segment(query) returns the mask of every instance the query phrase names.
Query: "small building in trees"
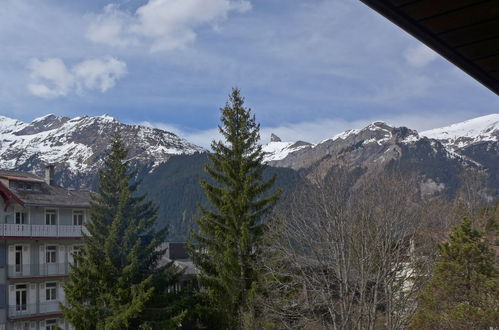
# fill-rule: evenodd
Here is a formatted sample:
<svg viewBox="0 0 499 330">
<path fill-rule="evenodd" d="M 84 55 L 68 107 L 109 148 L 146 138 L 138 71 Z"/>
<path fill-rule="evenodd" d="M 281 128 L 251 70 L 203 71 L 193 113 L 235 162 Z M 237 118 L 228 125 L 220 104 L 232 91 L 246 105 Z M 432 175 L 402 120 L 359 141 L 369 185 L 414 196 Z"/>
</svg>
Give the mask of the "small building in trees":
<svg viewBox="0 0 499 330">
<path fill-rule="evenodd" d="M 162 266 L 172 261 L 177 268 L 183 272 L 181 279 L 171 290 L 178 291 L 184 286 L 195 282 L 196 275 L 200 272 L 193 262 L 190 256 L 186 247 L 186 243 L 182 242 L 169 242 L 164 244 L 160 247 L 165 249 L 165 253 L 162 258 L 159 265 Z"/>
<path fill-rule="evenodd" d="M 54 330 L 58 327 L 64 329 L 73 329 L 64 319 L 59 304 L 66 302 L 62 283 L 68 277 L 69 265 L 74 262 L 73 254 L 78 253 L 85 224 L 88 216 L 87 211 L 90 206 L 90 192 L 65 189 L 56 185 L 54 181 L 54 168 L 48 165 L 44 179 L 33 174 L 25 172 L 0 170 L 0 244 L 0 330 Z"/>
</svg>

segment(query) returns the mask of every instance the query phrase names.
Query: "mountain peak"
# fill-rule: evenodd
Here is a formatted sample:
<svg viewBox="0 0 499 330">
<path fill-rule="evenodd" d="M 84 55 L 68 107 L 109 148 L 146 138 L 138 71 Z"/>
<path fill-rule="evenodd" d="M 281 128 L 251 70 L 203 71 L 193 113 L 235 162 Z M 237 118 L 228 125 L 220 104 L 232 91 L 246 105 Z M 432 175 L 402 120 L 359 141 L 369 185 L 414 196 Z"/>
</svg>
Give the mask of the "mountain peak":
<svg viewBox="0 0 499 330">
<path fill-rule="evenodd" d="M 108 115 L 109 114 L 103 114 L 103 115 L 95 117 L 95 119 L 101 120 L 104 121 L 113 122 L 117 122 L 117 119 L 113 117 Z"/>
<path fill-rule="evenodd" d="M 273 133 L 271 133 L 270 142 L 282 142 L 281 138 L 280 138 L 276 135 Z"/>
<path fill-rule="evenodd" d="M 60 127 L 66 123 L 70 118 L 66 117 L 58 116 L 54 114 L 49 114 L 35 119 L 30 123 L 25 126 L 21 129 L 16 131 L 14 134 L 19 136 L 22 135 L 31 135 L 51 130 L 56 129 Z"/>
<path fill-rule="evenodd" d="M 64 118 L 56 115 L 51 113 L 52 114 L 48 114 L 41 117 L 35 118 L 32 122 L 32 123 L 43 122 L 54 120 L 57 120 L 59 118 Z"/>
<path fill-rule="evenodd" d="M 465 147 L 474 143 L 484 141 L 499 141 L 499 114 L 490 114 L 450 125 L 445 127 L 433 129 L 421 132 L 420 135 L 438 140 L 453 149 Z"/>
<path fill-rule="evenodd" d="M 373 122 L 367 126 L 365 127 L 368 128 L 380 128 L 393 127 L 389 125 L 386 122 L 382 121 L 375 121 Z"/>
<path fill-rule="evenodd" d="M 5 117 L 0 117 L 0 134 L 3 139 L 0 143 L 0 167 L 8 169 L 18 169 L 41 172 L 45 164 L 50 163 L 54 164 L 60 174 L 60 184 L 64 185 L 70 182 L 73 186 L 82 187 L 89 187 L 99 167 L 102 163 L 102 156 L 106 154 L 109 146 L 109 142 L 115 131 L 116 127 L 120 127 L 123 139 L 131 161 L 139 165 L 143 165 L 153 168 L 166 161 L 173 155 L 182 154 L 191 154 L 204 151 L 201 147 L 194 145 L 172 133 L 158 129 L 152 130 L 148 127 L 128 125 L 121 123 L 111 116 L 105 115 L 94 117 L 85 116 L 73 118 L 63 117 L 50 114 L 34 120 L 28 124 Z"/>
</svg>

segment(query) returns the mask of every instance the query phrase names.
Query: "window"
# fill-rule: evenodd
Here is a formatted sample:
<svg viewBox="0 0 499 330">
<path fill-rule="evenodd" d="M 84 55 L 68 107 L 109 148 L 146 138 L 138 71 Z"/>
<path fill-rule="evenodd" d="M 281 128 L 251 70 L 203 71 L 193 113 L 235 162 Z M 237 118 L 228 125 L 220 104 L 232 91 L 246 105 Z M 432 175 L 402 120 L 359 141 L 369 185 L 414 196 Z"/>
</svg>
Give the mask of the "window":
<svg viewBox="0 0 499 330">
<path fill-rule="evenodd" d="M 46 251 L 46 263 L 56 263 L 57 247 L 58 246 L 47 246 Z"/>
<path fill-rule="evenodd" d="M 45 214 L 46 221 L 46 225 L 56 225 L 57 223 L 57 210 L 53 209 L 46 209 Z"/>
<path fill-rule="evenodd" d="M 84 211 L 79 210 L 75 210 L 74 212 L 73 210 L 73 225 L 78 226 L 79 226 L 83 225 L 84 215 Z"/>
<path fill-rule="evenodd" d="M 22 254 L 23 248 L 23 246 L 21 245 L 16 245 L 15 248 L 15 272 L 19 273 L 22 272 L 23 256 L 23 252 Z"/>
<path fill-rule="evenodd" d="M 25 284 L 19 284 L 15 286 L 16 290 L 16 311 L 26 311 L 27 309 L 27 285 Z"/>
<path fill-rule="evenodd" d="M 53 282 L 51 283 L 46 283 L 46 300 L 48 301 L 52 301 L 57 299 L 56 288 L 57 290 L 57 283 Z"/>
<path fill-rule="evenodd" d="M 27 222 L 27 217 L 25 212 L 22 212 L 18 211 L 20 212 L 15 212 L 15 223 L 18 224 L 26 224 Z"/>
<path fill-rule="evenodd" d="M 39 191 L 40 189 L 40 184 L 36 182 L 28 182 L 14 181 L 10 181 L 9 186 L 18 190 L 33 191 Z"/>
<path fill-rule="evenodd" d="M 45 330 L 56 330 L 57 322 L 57 320 L 55 319 L 45 320 Z"/>
</svg>

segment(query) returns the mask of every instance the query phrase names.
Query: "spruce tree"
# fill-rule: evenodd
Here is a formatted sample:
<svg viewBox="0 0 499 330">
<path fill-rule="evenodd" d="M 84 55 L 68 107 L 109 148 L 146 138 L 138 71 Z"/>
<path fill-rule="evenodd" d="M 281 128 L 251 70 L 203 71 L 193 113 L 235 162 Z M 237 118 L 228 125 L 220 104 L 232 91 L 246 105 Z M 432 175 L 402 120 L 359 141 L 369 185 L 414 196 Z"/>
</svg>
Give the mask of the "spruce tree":
<svg viewBox="0 0 499 330">
<path fill-rule="evenodd" d="M 464 220 L 461 225 L 457 227 L 451 235 L 449 241 L 438 245 L 441 259 L 436 265 L 431 279 L 421 296 L 418 303 L 418 310 L 410 325 L 410 329 L 491 329 L 499 325 L 499 275 L 495 260 L 495 256 L 488 243 L 480 232 L 473 227 L 470 220 Z"/>
<path fill-rule="evenodd" d="M 98 193 L 93 195 L 89 212 L 90 218 L 86 225 L 89 234 L 83 236 L 83 243 L 80 253 L 74 256 L 76 263 L 72 265 L 69 274 L 69 280 L 65 285 L 67 304 L 62 309 L 66 319 L 78 329 L 156 329 L 175 328 L 181 321 L 184 314 L 176 303 L 178 297 L 173 293 L 169 293 L 167 289 L 178 281 L 180 274 L 171 263 L 160 266 L 159 261 L 165 251 L 161 247 L 167 233 L 165 229 L 156 230 L 157 209 L 150 201 L 146 201 L 145 196 L 136 194 L 138 183 L 134 179 L 136 173 L 126 159 L 127 153 L 118 130 L 113 138 L 110 151 L 99 174 Z"/>
<path fill-rule="evenodd" d="M 241 329 L 250 324 L 255 312 L 252 302 L 254 296 L 259 288 L 259 274 L 257 266 L 260 251 L 264 219 L 279 198 L 280 190 L 270 193 L 275 180 L 275 176 L 267 180 L 264 176 L 265 167 L 262 162 L 264 154 L 259 143 L 259 126 L 249 108 L 244 107 L 244 100 L 238 89 L 233 89 L 228 101 L 221 111 L 221 124 L 219 130 L 225 141 L 211 142 L 212 152 L 209 156 L 209 162 L 205 169 L 209 175 L 208 180 L 202 180 L 201 184 L 210 203 L 210 207 L 200 207 L 201 216 L 196 221 L 200 231 L 193 233 L 193 242 L 190 246 L 194 261 L 200 270 L 199 278 L 202 289 L 199 295 L 200 303 L 197 307 L 203 324 L 210 329 Z"/>
</svg>

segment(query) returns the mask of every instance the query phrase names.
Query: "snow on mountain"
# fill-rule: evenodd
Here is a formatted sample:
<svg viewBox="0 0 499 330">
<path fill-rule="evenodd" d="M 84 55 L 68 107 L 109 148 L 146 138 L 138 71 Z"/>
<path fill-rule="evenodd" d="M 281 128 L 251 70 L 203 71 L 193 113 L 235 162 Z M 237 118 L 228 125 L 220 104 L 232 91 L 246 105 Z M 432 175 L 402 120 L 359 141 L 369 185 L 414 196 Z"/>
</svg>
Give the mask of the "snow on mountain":
<svg viewBox="0 0 499 330">
<path fill-rule="evenodd" d="M 477 142 L 488 141 L 499 141 L 499 114 L 491 114 L 451 125 L 446 127 L 438 128 L 425 131 L 420 133 L 419 135 L 438 140 L 445 145 L 454 149 L 462 148 Z"/>
<path fill-rule="evenodd" d="M 423 154 L 427 157 L 445 157 L 449 159 L 459 159 L 466 161 L 463 157 L 458 155 L 438 141 L 421 137 L 417 131 L 404 127 L 394 127 L 384 122 L 376 121 L 361 129 L 352 129 L 338 134 L 315 145 L 308 145 L 292 151 L 287 152 L 292 143 L 272 142 L 266 148 L 274 147 L 271 156 L 267 158 L 270 165 L 278 167 L 288 167 L 298 170 L 316 167 L 321 170 L 327 169 L 330 165 L 316 166 L 320 163 L 334 163 L 338 165 L 367 167 L 377 166 L 401 159 L 406 153 Z"/>
<path fill-rule="evenodd" d="M 292 142 L 272 141 L 264 147 L 264 151 L 269 153 L 265 159 L 270 165 L 297 168 L 305 167 L 327 155 L 335 154 L 347 149 L 362 146 L 376 145 L 381 146 L 388 145 L 413 145 L 420 142 L 429 143 L 432 153 L 443 152 L 450 158 L 467 158 L 458 152 L 462 148 L 478 142 L 489 141 L 499 141 L 499 114 L 491 114 L 441 128 L 437 128 L 419 133 L 406 127 L 395 127 L 380 121 L 374 122 L 361 129 L 351 129 L 340 133 L 315 145 L 310 144 L 297 146 Z"/>
<path fill-rule="evenodd" d="M 283 159 L 289 154 L 305 147 L 310 144 L 305 143 L 303 144 L 298 144 L 294 142 L 271 142 L 261 147 L 266 154 L 264 161 L 266 162 Z"/>
<path fill-rule="evenodd" d="M 9 118 L 0 116 L 0 168 L 34 171 L 40 173 L 46 164 L 56 164 L 56 170 L 61 171 L 62 184 L 74 186 L 71 178 L 78 177 L 80 181 L 76 186 L 88 186 L 97 172 L 108 149 L 110 139 L 118 126 L 132 162 L 148 165 L 153 168 L 166 161 L 173 155 L 180 154 L 191 154 L 204 151 L 201 147 L 194 145 L 172 133 L 158 129 L 134 125 L 128 125 L 120 123 L 116 119 L 106 115 L 95 117 L 86 116 L 73 118 L 63 117 L 50 114 L 33 120 L 30 124 Z"/>
<path fill-rule="evenodd" d="M 303 141 L 293 142 L 282 142 L 280 138 L 279 138 L 272 133 L 271 142 L 267 144 L 262 146 L 262 151 L 266 153 L 264 158 L 264 162 L 276 161 L 283 159 L 289 155 L 289 154 L 304 148 L 304 147 L 311 146 L 311 144 Z"/>
<path fill-rule="evenodd" d="M 375 143 L 380 145 L 392 138 L 392 127 L 383 122 L 374 122 L 362 129 L 351 129 L 338 134 L 317 144 L 313 144 L 301 141 L 295 142 L 281 142 L 283 141 L 272 133 L 271 142 L 263 146 L 263 151 L 267 153 L 266 157 L 264 159 L 265 162 L 273 162 L 282 160 L 290 155 L 300 150 L 302 153 L 309 149 L 319 148 L 319 153 L 322 153 L 321 147 L 332 143 L 337 144 L 343 144 L 343 141 L 348 141 L 357 143 L 360 138 L 364 144 Z M 416 134 L 415 131 L 410 131 Z M 277 163 L 271 163 L 275 165 Z"/>
<path fill-rule="evenodd" d="M 372 143 L 377 142 L 375 143 L 382 144 L 390 140 L 393 136 L 393 131 L 396 127 L 391 126 L 385 122 L 381 121 L 375 121 L 365 127 L 361 129 L 350 129 L 340 133 L 336 135 L 331 138 L 321 141 L 318 145 L 327 142 L 337 142 L 348 140 L 354 138 L 359 137 L 364 140 L 364 144 Z M 407 130 L 407 137 L 401 142 L 412 142 L 416 141 L 420 138 L 415 130 Z M 364 138 L 369 137 L 366 139 Z"/>
</svg>

